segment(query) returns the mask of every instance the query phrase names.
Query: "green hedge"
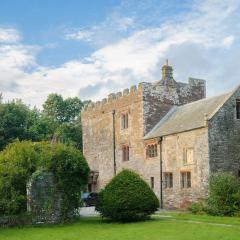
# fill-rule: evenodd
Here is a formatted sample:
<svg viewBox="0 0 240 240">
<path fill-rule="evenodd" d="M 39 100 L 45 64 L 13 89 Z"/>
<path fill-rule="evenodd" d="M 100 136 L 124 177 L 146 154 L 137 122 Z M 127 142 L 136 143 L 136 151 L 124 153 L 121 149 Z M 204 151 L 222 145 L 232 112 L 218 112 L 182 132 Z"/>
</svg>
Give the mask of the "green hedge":
<svg viewBox="0 0 240 240">
<path fill-rule="evenodd" d="M 117 221 L 125 222 L 142 220 L 148 218 L 150 214 L 154 213 L 159 207 L 159 202 L 157 198 L 152 190 L 145 181 L 142 180 L 138 174 L 128 170 L 124 170 L 113 178 L 110 183 L 106 185 L 105 189 L 100 192 L 96 210 L 100 212 L 102 216 Z"/>
<path fill-rule="evenodd" d="M 62 144 L 51 144 L 46 142 L 38 143 L 33 143 L 29 141 L 24 141 L 22 142 L 16 142 L 8 145 L 6 149 L 0 153 L 0 215 L 7 214 L 18 214 L 26 212 L 26 184 L 34 172 L 39 171 L 51 171 L 55 176 L 57 180 L 57 186 L 64 195 L 64 207 L 62 210 L 63 219 L 70 210 L 76 208 L 79 206 L 80 193 L 87 183 L 89 170 L 88 164 L 80 151 L 73 147 Z"/>
</svg>

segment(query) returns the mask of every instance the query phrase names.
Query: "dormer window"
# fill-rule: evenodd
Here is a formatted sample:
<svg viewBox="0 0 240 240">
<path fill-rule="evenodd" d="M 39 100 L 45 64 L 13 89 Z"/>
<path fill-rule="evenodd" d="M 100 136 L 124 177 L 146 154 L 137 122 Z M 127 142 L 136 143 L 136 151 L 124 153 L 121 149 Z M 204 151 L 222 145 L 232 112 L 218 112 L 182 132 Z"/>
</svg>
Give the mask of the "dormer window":
<svg viewBox="0 0 240 240">
<path fill-rule="evenodd" d="M 122 113 L 121 116 L 121 129 L 127 129 L 128 127 L 128 113 Z"/>
<path fill-rule="evenodd" d="M 239 119 L 240 119 L 240 99 L 237 99 L 236 102 L 236 118 Z"/>
</svg>

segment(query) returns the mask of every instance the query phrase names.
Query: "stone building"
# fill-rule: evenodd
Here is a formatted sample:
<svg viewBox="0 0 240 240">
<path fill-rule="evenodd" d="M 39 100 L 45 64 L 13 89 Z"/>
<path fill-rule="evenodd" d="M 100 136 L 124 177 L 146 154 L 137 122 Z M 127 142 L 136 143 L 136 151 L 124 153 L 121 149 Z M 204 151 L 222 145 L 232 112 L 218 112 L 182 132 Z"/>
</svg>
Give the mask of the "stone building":
<svg viewBox="0 0 240 240">
<path fill-rule="evenodd" d="M 160 200 L 163 207 L 170 208 L 178 208 L 185 207 L 189 202 L 206 196 L 207 180 L 210 173 L 220 170 L 227 170 L 239 175 L 240 163 L 240 156 L 239 152 L 240 138 L 240 89 L 223 95 L 206 99 L 206 89 L 205 80 L 189 78 L 188 83 L 176 82 L 173 77 L 173 68 L 166 63 L 162 68 L 162 80 L 152 83 L 144 82 L 118 93 L 109 95 L 107 99 L 88 105 L 82 113 L 83 141 L 83 152 L 92 171 L 89 181 L 89 191 L 98 191 L 106 185 L 116 173 L 125 168 L 131 169 L 139 173 L 152 188 Z"/>
</svg>

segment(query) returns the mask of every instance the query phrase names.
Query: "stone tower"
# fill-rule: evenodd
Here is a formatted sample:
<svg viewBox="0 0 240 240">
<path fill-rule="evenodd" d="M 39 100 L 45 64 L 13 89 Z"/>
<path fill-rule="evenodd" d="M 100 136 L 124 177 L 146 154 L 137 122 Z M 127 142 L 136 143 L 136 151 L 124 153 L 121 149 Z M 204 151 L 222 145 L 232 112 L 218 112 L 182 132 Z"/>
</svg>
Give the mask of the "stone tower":
<svg viewBox="0 0 240 240">
<path fill-rule="evenodd" d="M 138 84 L 138 87 L 132 86 L 128 89 L 123 90 L 123 92 L 112 93 L 106 98 L 95 103 L 90 103 L 81 114 L 83 137 L 83 152 L 92 171 L 89 183 L 89 190 L 94 191 L 99 191 L 106 183 L 110 181 L 114 174 L 124 168 L 132 169 L 137 172 L 148 182 L 151 175 L 156 175 L 156 181 L 159 177 L 159 162 L 150 163 L 146 161 L 146 157 L 145 144 L 143 138 L 174 105 L 180 105 L 201 99 L 205 97 L 205 81 L 200 79 L 189 78 L 188 83 L 183 83 L 175 81 L 173 77 L 173 69 L 167 62 L 162 68 L 162 80 L 151 83 L 143 82 Z M 157 197 L 159 193 L 156 188 Z"/>
</svg>

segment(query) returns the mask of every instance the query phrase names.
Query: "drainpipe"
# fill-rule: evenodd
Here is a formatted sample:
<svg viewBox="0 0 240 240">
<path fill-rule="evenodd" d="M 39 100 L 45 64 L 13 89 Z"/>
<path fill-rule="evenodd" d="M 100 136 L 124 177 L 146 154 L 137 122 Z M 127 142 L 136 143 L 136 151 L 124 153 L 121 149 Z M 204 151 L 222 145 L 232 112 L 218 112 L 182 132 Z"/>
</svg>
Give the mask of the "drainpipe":
<svg viewBox="0 0 240 240">
<path fill-rule="evenodd" d="M 163 138 L 161 136 L 158 141 L 158 142 L 160 146 L 160 155 L 159 153 L 160 159 L 159 158 L 160 162 L 160 208 L 163 209 L 163 177 L 162 164 L 163 160 L 162 162 L 162 142 Z"/>
<path fill-rule="evenodd" d="M 112 111 L 112 115 L 113 131 L 113 161 L 114 173 L 114 177 L 116 174 L 116 146 L 115 131 L 115 110 Z"/>
</svg>

